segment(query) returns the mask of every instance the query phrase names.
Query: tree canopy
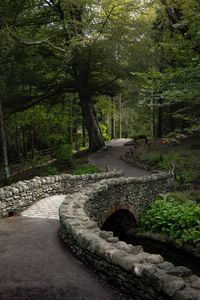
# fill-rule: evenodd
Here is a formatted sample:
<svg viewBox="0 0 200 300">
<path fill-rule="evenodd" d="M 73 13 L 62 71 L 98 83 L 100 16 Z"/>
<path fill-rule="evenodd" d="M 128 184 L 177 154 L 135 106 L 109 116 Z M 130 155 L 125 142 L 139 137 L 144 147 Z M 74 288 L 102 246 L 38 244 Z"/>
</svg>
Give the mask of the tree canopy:
<svg viewBox="0 0 200 300">
<path fill-rule="evenodd" d="M 95 151 L 104 146 L 104 140 L 112 137 L 131 136 L 138 134 L 144 134 L 155 137 L 161 137 L 175 131 L 194 132 L 199 131 L 199 91 L 200 7 L 199 0 L 145 0 L 101 0 L 82 0 L 78 1 L 70 0 L 3 0 L 0 4 L 0 64 L 1 68 L 0 79 L 0 91 L 5 123 L 4 127 L 7 137 L 9 154 L 12 143 L 10 138 L 16 129 L 19 136 L 18 142 L 27 144 L 28 149 L 32 143 L 28 140 L 38 137 L 34 147 L 39 148 L 39 144 L 48 146 L 50 142 L 39 138 L 40 134 L 51 121 L 55 124 L 52 134 L 59 134 L 58 128 L 62 128 L 62 136 L 66 132 L 65 142 L 73 144 L 79 139 L 79 146 L 88 142 L 90 150 Z M 48 116 L 50 110 L 54 121 Z M 25 147 L 20 145 L 18 152 Z"/>
</svg>

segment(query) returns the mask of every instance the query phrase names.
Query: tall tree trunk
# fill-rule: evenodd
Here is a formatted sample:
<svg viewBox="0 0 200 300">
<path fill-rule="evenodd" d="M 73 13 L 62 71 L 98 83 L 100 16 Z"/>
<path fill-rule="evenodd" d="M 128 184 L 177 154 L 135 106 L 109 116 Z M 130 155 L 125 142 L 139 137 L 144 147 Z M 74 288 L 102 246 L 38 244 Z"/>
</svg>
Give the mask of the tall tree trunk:
<svg viewBox="0 0 200 300">
<path fill-rule="evenodd" d="M 10 176 L 9 166 L 8 163 L 7 146 L 6 138 L 4 129 L 3 112 L 1 100 L 0 98 L 0 129 L 2 145 L 3 161 L 3 166 L 4 168 L 5 180 L 7 184 Z"/>
<path fill-rule="evenodd" d="M 80 101 L 82 110 L 83 120 L 88 133 L 89 141 L 89 149 L 94 152 L 102 148 L 105 144 L 98 122 L 96 118 L 96 115 L 92 101 L 90 97 L 88 97 L 80 95 Z"/>
<path fill-rule="evenodd" d="M 85 125 L 83 120 L 82 123 L 82 147 L 85 147 L 86 143 L 85 142 L 86 138 L 85 129 Z"/>
</svg>

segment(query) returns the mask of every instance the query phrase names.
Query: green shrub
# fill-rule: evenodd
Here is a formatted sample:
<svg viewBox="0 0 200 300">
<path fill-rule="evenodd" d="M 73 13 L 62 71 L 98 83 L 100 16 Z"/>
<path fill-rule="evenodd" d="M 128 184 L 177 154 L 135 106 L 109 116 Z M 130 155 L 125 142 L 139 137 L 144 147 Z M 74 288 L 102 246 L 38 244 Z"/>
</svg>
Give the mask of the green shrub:
<svg viewBox="0 0 200 300">
<path fill-rule="evenodd" d="M 175 240 L 181 240 L 179 241 L 190 243 L 194 245 L 200 241 L 200 206 L 197 205 L 190 199 L 183 194 L 179 193 L 169 193 L 156 200 L 141 218 L 140 223 L 142 231 L 150 231 L 154 233 L 158 233 L 166 235 L 170 237 Z"/>
<path fill-rule="evenodd" d="M 111 136 L 108 132 L 108 126 L 102 123 L 100 123 L 100 126 L 103 137 L 105 141 L 110 141 L 111 140 Z"/>
<path fill-rule="evenodd" d="M 59 173 L 56 167 L 48 167 L 47 169 L 47 173 L 50 175 L 57 175 Z"/>
<path fill-rule="evenodd" d="M 66 140 L 64 136 L 60 134 L 52 134 L 47 137 L 50 144 L 52 146 L 56 148 L 57 148 L 62 145 L 66 142 Z"/>
<path fill-rule="evenodd" d="M 70 167 L 73 167 L 73 157 L 72 157 L 73 155 L 71 146 L 67 145 L 68 144 L 64 144 L 60 146 L 59 146 L 58 150 L 56 152 L 56 157 L 58 161 L 65 163 L 68 163 L 66 164 Z"/>
<path fill-rule="evenodd" d="M 98 168 L 92 165 L 86 165 L 84 166 L 78 167 L 78 168 L 74 170 L 74 175 L 80 175 L 87 174 L 98 173 L 101 171 Z"/>
</svg>

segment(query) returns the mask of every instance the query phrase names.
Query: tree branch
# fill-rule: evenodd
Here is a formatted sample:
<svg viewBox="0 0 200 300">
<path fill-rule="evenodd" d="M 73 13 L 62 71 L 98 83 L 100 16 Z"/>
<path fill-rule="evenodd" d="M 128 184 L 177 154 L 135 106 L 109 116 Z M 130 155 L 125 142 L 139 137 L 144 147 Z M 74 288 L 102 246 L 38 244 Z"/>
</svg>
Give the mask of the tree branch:
<svg viewBox="0 0 200 300">
<path fill-rule="evenodd" d="M 38 46 L 44 44 L 45 44 L 53 49 L 63 53 L 65 53 L 65 49 L 54 45 L 46 39 L 45 40 L 29 41 L 23 40 L 23 39 L 19 37 L 11 31 L 7 24 L 3 21 L 4 25 L 5 25 L 6 29 L 11 37 L 16 41 L 21 44 L 25 46 Z"/>
</svg>

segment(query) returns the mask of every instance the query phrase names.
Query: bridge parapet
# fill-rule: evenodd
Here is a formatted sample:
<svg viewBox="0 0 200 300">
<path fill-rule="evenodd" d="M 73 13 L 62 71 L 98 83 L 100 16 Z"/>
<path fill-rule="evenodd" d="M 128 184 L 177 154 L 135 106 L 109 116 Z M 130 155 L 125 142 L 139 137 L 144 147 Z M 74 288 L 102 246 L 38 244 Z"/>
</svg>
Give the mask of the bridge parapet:
<svg viewBox="0 0 200 300">
<path fill-rule="evenodd" d="M 114 178 L 101 181 L 101 187 L 97 188 L 97 192 L 95 186 L 94 190 L 95 196 L 85 204 L 85 209 L 89 217 L 93 219 L 98 222 L 99 227 L 101 227 L 105 221 L 111 214 L 120 209 L 126 209 L 130 211 L 134 216 L 137 221 L 146 208 L 151 204 L 160 193 L 165 193 L 173 190 L 174 186 L 174 178 L 172 173 L 161 173 L 143 177 L 133 177 L 127 178 L 123 177 L 119 178 Z"/>
<path fill-rule="evenodd" d="M 0 188 L 0 218 L 14 215 L 22 211 L 37 201 L 48 196 L 62 194 L 75 193 L 89 184 L 94 183 L 106 178 L 107 179 L 115 177 L 119 177 L 123 174 L 120 172 L 110 172 L 108 173 L 104 173 L 85 175 L 74 176 L 69 174 L 65 174 L 43 177 L 36 177 L 30 180 L 20 181 L 11 185 Z"/>
<path fill-rule="evenodd" d="M 200 299 L 200 290 L 199 286 L 200 278 L 191 274 L 191 270 L 182 266 L 176 267 L 171 263 L 166 261 L 161 256 L 144 252 L 142 246 L 134 246 L 121 241 L 117 237 L 113 236 L 113 232 L 105 231 L 101 231 L 100 227 L 108 216 L 115 210 L 124 208 L 128 209 L 134 213 L 137 219 L 148 204 L 153 201 L 154 197 L 160 193 L 169 191 L 173 185 L 173 175 L 167 174 L 154 175 L 141 178 L 123 178 L 103 180 L 88 187 L 78 193 L 66 196 L 65 200 L 60 207 L 61 237 L 71 250 L 85 262 L 91 265 L 106 276 L 112 278 L 127 289 L 133 294 L 135 299 L 161 300 L 168 299 L 181 300 Z M 139 205 L 143 198 L 145 204 Z M 147 199 L 149 194 L 150 200 Z"/>
</svg>

